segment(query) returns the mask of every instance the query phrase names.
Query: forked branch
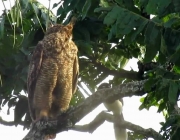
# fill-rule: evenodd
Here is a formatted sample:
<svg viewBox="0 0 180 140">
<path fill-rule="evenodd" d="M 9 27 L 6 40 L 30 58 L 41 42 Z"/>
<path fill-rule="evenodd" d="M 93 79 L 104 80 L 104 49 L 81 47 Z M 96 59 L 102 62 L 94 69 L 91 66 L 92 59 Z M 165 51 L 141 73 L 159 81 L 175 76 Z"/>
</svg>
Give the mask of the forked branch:
<svg viewBox="0 0 180 140">
<path fill-rule="evenodd" d="M 100 112 L 102 113 L 99 113 L 93 121 L 88 124 L 82 125 L 76 125 L 71 129 L 74 130 L 82 132 L 87 132 L 92 133 L 102 124 L 106 121 L 114 123 L 116 123 L 119 127 L 128 129 L 137 133 L 138 134 L 140 134 L 147 137 L 148 138 L 153 138 L 159 140 L 163 140 L 162 136 L 157 132 L 151 128 L 147 129 L 145 129 L 140 126 L 134 124 L 127 121 L 121 121 L 115 120 L 113 115 L 110 114 L 105 112 Z"/>
</svg>

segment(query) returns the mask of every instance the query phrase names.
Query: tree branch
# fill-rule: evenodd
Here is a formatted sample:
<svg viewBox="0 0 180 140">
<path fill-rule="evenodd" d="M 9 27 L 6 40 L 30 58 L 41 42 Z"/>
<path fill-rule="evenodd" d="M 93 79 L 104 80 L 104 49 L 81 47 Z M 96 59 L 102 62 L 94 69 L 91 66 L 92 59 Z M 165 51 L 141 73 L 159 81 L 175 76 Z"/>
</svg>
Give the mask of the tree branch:
<svg viewBox="0 0 180 140">
<path fill-rule="evenodd" d="M 156 140 L 163 140 L 163 137 L 157 132 L 153 129 L 152 128 L 146 129 L 145 129 L 142 127 L 126 121 L 125 120 L 123 124 L 122 122 L 122 126 L 123 126 L 128 129 L 133 131 L 139 134 L 143 134 L 142 135 L 147 137 L 150 138 L 154 138 Z"/>
<path fill-rule="evenodd" d="M 103 111 L 102 112 L 98 114 L 94 120 L 88 124 L 82 125 L 76 125 L 71 128 L 73 130 L 83 132 L 87 132 L 92 133 L 101 125 L 106 121 L 111 122 L 113 122 L 113 115 L 110 114 Z"/>
<path fill-rule="evenodd" d="M 163 140 L 162 136 L 157 132 L 151 128 L 147 129 L 142 128 L 142 127 L 126 121 L 123 121 L 115 120 L 114 116 L 110 114 L 105 112 L 100 112 L 102 113 L 99 113 L 93 121 L 88 124 L 84 125 L 76 125 L 71 129 L 73 130 L 82 132 L 86 132 L 93 133 L 100 125 L 104 123 L 104 121 L 113 122 L 111 123 L 115 123 L 119 126 L 117 127 L 126 128 L 149 138 L 155 138 L 153 139 Z"/>
<path fill-rule="evenodd" d="M 138 81 L 122 84 L 112 88 L 105 89 L 99 90 L 95 93 L 89 97 L 82 103 L 75 107 L 67 110 L 67 112 L 60 114 L 57 118 L 57 120 L 53 120 L 45 121 L 42 120 L 37 122 L 33 124 L 29 132 L 25 137 L 23 140 L 35 140 L 33 139 L 39 140 L 43 140 L 47 134 L 52 134 L 57 133 L 71 129 L 74 125 L 76 123 L 82 119 L 85 116 L 92 111 L 100 104 L 104 101 L 108 99 L 117 100 L 115 99 L 129 96 L 130 97 L 134 95 L 140 96 L 145 94 L 143 86 L 146 81 L 146 80 L 142 81 Z"/>
</svg>

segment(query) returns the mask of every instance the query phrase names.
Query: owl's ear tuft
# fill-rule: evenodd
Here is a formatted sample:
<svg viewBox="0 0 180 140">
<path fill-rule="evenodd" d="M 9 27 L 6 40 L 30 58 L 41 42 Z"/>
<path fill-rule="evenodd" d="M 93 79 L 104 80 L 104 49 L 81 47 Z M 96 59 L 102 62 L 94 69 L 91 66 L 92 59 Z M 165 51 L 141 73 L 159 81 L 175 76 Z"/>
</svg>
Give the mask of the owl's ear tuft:
<svg viewBox="0 0 180 140">
<path fill-rule="evenodd" d="M 49 23 L 48 26 L 48 28 L 53 27 L 55 25 L 53 23 Z"/>
<path fill-rule="evenodd" d="M 72 16 L 69 23 L 74 25 L 76 23 L 77 19 L 74 15 L 73 18 Z"/>
</svg>

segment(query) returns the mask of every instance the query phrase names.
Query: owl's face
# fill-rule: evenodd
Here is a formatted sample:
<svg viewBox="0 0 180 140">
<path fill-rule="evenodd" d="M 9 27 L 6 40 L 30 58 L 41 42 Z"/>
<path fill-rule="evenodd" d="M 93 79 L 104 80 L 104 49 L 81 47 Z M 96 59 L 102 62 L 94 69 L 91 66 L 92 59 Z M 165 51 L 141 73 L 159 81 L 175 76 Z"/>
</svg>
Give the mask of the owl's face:
<svg viewBox="0 0 180 140">
<path fill-rule="evenodd" d="M 45 34 L 45 36 L 53 33 L 58 33 L 58 32 L 62 34 L 64 31 L 64 33 L 69 35 L 69 37 L 72 33 L 73 25 L 71 24 L 69 24 L 65 26 L 66 25 L 57 24 L 56 25 L 52 25 L 52 26 L 48 28 Z"/>
<path fill-rule="evenodd" d="M 57 32 L 61 33 L 65 32 L 66 33 L 69 35 L 73 33 L 72 32 L 73 26 L 74 26 L 77 19 L 76 17 L 72 17 L 69 23 L 70 24 L 65 25 L 59 24 L 54 25 L 52 24 L 49 26 L 45 34 L 45 36 L 53 33 L 59 33 Z"/>
</svg>

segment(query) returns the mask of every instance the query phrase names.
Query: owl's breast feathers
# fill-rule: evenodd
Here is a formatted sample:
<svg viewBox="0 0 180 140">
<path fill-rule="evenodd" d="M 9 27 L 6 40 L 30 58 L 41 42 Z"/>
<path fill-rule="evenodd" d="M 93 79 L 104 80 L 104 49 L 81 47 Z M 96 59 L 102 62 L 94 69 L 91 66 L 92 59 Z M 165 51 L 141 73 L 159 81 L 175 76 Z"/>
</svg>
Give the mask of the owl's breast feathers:
<svg viewBox="0 0 180 140">
<path fill-rule="evenodd" d="M 28 78 L 27 80 L 28 90 L 29 106 L 31 114 L 32 119 L 34 120 L 36 119 L 36 115 L 35 113 L 36 109 L 34 105 L 34 100 L 35 94 L 41 94 L 36 92 L 39 90 L 45 88 L 52 86 L 50 85 L 45 85 L 45 83 L 48 83 L 46 78 L 51 77 L 49 76 L 54 76 L 54 80 L 55 84 L 52 91 L 53 92 L 55 92 L 51 94 L 64 94 L 62 95 L 55 95 L 58 97 L 56 98 L 61 97 L 61 99 L 65 99 L 65 97 L 66 91 L 71 93 L 72 95 L 76 90 L 77 82 L 79 70 L 78 59 L 77 54 L 78 50 L 76 46 L 72 40 L 72 26 L 68 25 L 67 26 L 61 25 L 57 25 L 48 29 L 43 40 L 38 43 L 33 53 L 29 68 Z M 68 104 L 71 96 L 69 95 L 68 99 L 67 100 Z M 52 99 L 49 97 L 49 102 L 52 103 Z M 42 97 L 42 95 L 38 95 L 37 98 Z M 52 65 L 53 68 L 52 69 L 50 65 Z M 55 69 L 57 69 L 57 72 L 54 70 Z M 51 83 L 51 81 L 48 82 Z M 39 89 L 37 88 L 40 87 Z M 36 105 L 37 107 L 37 102 Z"/>
</svg>

